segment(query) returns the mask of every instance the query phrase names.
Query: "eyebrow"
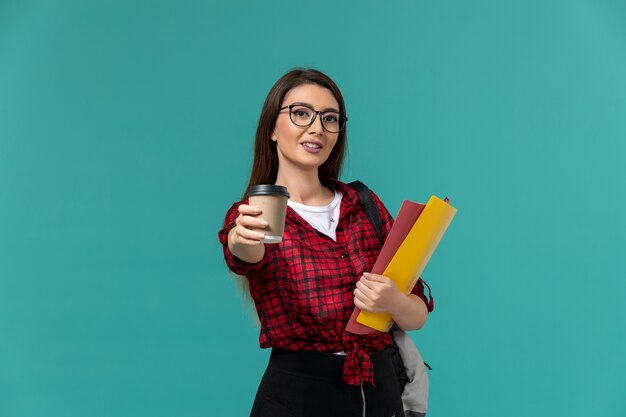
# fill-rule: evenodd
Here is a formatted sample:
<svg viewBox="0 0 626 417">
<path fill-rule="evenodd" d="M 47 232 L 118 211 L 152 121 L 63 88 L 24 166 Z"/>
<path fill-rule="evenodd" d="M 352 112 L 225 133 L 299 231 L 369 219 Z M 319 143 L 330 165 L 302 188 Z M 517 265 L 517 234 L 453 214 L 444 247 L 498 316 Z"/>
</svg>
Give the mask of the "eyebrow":
<svg viewBox="0 0 626 417">
<path fill-rule="evenodd" d="M 324 112 L 326 112 L 331 111 L 339 113 L 339 110 L 333 107 L 328 107 L 319 111 Z M 314 107 L 312 104 L 305 102 L 294 102 L 293 105 L 304 105 L 314 109 Z"/>
</svg>

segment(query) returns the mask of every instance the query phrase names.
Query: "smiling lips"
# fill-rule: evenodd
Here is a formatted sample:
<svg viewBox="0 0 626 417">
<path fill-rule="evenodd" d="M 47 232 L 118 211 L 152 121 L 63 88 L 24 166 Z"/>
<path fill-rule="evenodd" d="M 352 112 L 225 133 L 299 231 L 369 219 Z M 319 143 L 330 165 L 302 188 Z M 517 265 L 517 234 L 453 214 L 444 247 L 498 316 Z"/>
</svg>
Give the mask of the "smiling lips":
<svg viewBox="0 0 626 417">
<path fill-rule="evenodd" d="M 320 153 L 323 147 L 321 143 L 309 141 L 305 141 L 307 142 L 302 142 L 301 144 L 306 151 L 310 153 Z"/>
</svg>

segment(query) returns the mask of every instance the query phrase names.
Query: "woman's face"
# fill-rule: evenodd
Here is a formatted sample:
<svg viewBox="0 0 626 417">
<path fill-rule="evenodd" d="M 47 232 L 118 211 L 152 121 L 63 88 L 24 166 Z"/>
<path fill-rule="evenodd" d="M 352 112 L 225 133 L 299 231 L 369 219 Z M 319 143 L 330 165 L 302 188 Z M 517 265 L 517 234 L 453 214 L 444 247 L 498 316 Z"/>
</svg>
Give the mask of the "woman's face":
<svg viewBox="0 0 626 417">
<path fill-rule="evenodd" d="M 297 126 L 291 121 L 289 109 L 285 108 L 279 113 L 271 138 L 277 145 L 279 169 L 284 170 L 300 169 L 306 171 L 319 168 L 329 157 L 337 141 L 339 133 L 330 133 L 322 127 L 320 114 L 316 115 L 314 122 L 308 127 Z M 315 84 L 304 84 L 291 89 L 286 95 L 280 107 L 288 106 L 292 104 L 303 104 L 317 111 L 339 111 L 338 103 L 330 90 Z"/>
</svg>

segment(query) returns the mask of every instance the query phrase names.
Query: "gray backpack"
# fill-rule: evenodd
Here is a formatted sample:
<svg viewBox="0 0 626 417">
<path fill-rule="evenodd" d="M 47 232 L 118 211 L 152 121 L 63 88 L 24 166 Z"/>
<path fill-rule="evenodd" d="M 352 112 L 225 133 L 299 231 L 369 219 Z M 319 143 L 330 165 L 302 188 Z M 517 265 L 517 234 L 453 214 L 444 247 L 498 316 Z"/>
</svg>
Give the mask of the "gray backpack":
<svg viewBox="0 0 626 417">
<path fill-rule="evenodd" d="M 405 411 L 405 417 L 422 417 L 426 415 L 428 404 L 428 397 L 429 381 L 426 366 L 420 353 L 413 341 L 405 331 L 394 325 L 391 330 L 391 332 L 400 355 L 406 376 L 406 383 L 403 388 L 402 397 L 403 407 Z"/>
</svg>

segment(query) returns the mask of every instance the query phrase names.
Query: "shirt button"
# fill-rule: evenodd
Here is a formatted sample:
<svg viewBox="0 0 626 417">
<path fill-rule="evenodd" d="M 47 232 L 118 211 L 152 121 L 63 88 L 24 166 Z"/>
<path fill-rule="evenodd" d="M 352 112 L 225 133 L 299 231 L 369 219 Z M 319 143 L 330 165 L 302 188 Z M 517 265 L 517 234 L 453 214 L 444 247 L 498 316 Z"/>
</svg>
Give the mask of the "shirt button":
<svg viewBox="0 0 626 417">
<path fill-rule="evenodd" d="M 347 258 L 347 254 L 343 253 L 345 254 L 341 254 L 340 257 L 342 259 L 343 259 Z"/>
</svg>

